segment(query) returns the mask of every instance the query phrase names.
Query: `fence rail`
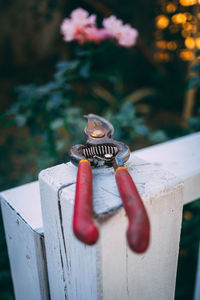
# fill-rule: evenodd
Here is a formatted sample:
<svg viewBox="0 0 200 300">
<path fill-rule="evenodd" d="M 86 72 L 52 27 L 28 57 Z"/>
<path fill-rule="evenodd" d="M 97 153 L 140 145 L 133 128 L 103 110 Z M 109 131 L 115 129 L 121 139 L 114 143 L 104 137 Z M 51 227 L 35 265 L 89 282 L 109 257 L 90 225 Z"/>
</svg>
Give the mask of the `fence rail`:
<svg viewBox="0 0 200 300">
<path fill-rule="evenodd" d="M 143 199 L 150 217 L 151 227 L 151 242 L 149 250 L 143 255 L 137 255 L 131 252 L 127 246 L 125 236 L 127 221 L 116 186 L 113 170 L 109 169 L 99 170 L 94 170 L 93 188 L 94 209 L 100 229 L 100 239 L 96 246 L 85 246 L 75 239 L 72 233 L 71 226 L 76 177 L 76 168 L 69 163 L 56 166 L 45 170 L 40 173 L 40 193 L 38 182 L 33 183 L 9 190 L 1 193 L 1 203 L 6 236 L 16 299 L 61 299 L 84 299 L 89 300 L 102 299 L 106 300 L 121 299 L 152 300 L 156 299 L 172 300 L 174 296 L 183 205 L 200 197 L 200 132 L 165 143 L 134 152 L 128 162 L 127 167 L 137 186 Z M 197 300 L 200 292 L 196 286 L 195 296 Z"/>
</svg>

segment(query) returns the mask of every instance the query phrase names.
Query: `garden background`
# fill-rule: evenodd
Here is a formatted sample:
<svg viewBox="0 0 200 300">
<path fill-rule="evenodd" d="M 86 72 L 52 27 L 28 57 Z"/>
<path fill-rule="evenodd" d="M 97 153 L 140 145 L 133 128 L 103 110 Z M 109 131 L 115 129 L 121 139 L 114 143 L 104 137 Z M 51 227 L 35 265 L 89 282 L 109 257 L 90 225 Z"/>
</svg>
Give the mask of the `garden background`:
<svg viewBox="0 0 200 300">
<path fill-rule="evenodd" d="M 84 140 L 83 129 L 85 125 L 84 114 L 91 113 L 99 114 L 109 119 L 115 127 L 115 138 L 129 144 L 132 151 L 138 149 L 200 130 L 200 99 L 199 95 L 200 73 L 200 8 L 197 0 L 165 0 L 151 1 L 143 0 L 105 1 L 86 0 L 82 1 L 62 0 L 14 0 L 0 2 L 0 89 L 1 93 L 0 110 L 0 190 L 4 190 L 36 179 L 40 170 L 68 160 L 67 153 L 72 144 L 79 143 Z M 75 42 L 65 43 L 60 32 L 60 24 L 76 7 L 82 7 L 92 14 L 96 14 L 99 26 L 104 18 L 114 15 L 138 30 L 139 36 L 134 47 L 122 47 L 113 42 L 105 41 L 98 44 L 90 43 L 79 45 Z M 200 224 L 200 202 L 196 201 L 184 207 L 184 211 L 176 291 L 176 300 L 192 299 L 197 261 L 197 252 L 200 233 L 198 229 Z M 0 227 L 0 243 L 1 247 L 0 264 L 0 300 L 14 299 L 2 221 Z"/>
</svg>

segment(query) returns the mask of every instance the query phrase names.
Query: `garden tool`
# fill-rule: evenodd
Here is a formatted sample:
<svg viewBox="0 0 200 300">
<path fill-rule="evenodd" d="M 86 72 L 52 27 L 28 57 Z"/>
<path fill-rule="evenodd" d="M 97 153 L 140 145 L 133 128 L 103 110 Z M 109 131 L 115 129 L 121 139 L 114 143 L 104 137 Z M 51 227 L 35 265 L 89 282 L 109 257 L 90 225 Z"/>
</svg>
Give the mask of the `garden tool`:
<svg viewBox="0 0 200 300">
<path fill-rule="evenodd" d="M 94 245 L 98 239 L 99 234 L 97 226 L 93 219 L 92 202 L 92 168 L 97 168 L 105 166 L 114 167 L 115 171 L 115 177 L 119 192 L 129 221 L 129 224 L 127 230 L 127 240 L 129 245 L 132 250 L 138 253 L 142 253 L 148 248 L 150 236 L 150 225 L 148 216 L 141 198 L 133 181 L 124 164 L 129 159 L 130 153 L 129 147 L 124 143 L 111 139 L 114 133 L 114 129 L 111 123 L 99 116 L 94 114 L 90 114 L 85 116 L 88 120 L 85 130 L 86 142 L 85 144 L 79 144 L 72 147 L 69 154 L 72 162 L 73 163 L 78 166 L 73 221 L 73 230 L 75 235 L 79 240 L 88 245 Z"/>
</svg>

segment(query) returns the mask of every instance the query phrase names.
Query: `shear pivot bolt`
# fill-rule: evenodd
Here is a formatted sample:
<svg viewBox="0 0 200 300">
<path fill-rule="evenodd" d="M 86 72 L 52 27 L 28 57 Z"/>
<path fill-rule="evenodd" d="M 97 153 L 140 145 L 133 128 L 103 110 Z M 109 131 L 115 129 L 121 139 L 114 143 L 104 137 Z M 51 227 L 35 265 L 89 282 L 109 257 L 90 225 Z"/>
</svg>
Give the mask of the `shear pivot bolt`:
<svg viewBox="0 0 200 300">
<path fill-rule="evenodd" d="M 93 137 L 95 137 L 99 138 L 104 136 L 105 135 L 104 132 L 103 132 L 100 130 L 95 130 L 89 134 Z"/>
<path fill-rule="evenodd" d="M 114 156 L 112 154 L 108 153 L 103 156 L 107 159 L 110 159 Z"/>
</svg>

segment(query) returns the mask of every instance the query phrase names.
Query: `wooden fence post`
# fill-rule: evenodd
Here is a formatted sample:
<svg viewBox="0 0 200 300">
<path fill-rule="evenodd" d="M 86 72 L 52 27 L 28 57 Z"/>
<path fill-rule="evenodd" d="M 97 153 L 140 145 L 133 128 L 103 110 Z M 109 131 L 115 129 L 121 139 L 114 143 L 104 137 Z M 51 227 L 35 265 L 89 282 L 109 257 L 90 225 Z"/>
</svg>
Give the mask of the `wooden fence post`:
<svg viewBox="0 0 200 300">
<path fill-rule="evenodd" d="M 76 177 L 77 168 L 70 163 L 60 165 L 42 171 L 39 176 L 47 261 L 51 300 L 75 299 L 80 300 L 95 300 L 99 299 L 110 300 L 132 299 L 153 300 L 173 300 L 174 294 L 179 244 L 183 202 L 183 186 L 175 176 L 155 165 L 146 162 L 132 155 L 128 163 L 127 167 L 135 182 L 141 194 L 150 217 L 151 225 L 151 242 L 150 247 L 144 255 L 137 255 L 130 251 L 125 241 L 127 221 L 116 186 L 113 169 L 102 169 L 93 171 L 93 191 L 94 211 L 97 217 L 100 230 L 100 239 L 96 246 L 85 246 L 76 239 L 72 232 L 72 219 Z"/>
<path fill-rule="evenodd" d="M 1 207 L 8 250 L 15 296 L 15 300 L 45 300 L 49 299 L 48 282 L 47 278 L 46 261 L 44 245 L 43 226 L 40 203 L 39 185 L 38 182 L 35 182 L 2 192 L 0 196 L 1 200 Z"/>
<path fill-rule="evenodd" d="M 138 187 L 150 215 L 152 231 L 151 240 L 151 245 L 148 252 L 143 255 L 135 255 L 127 248 L 125 236 L 127 221 L 117 189 L 112 169 L 93 170 L 94 210 L 98 218 L 101 236 L 97 245 L 93 247 L 87 247 L 80 243 L 74 238 L 71 228 L 71 222 L 77 169 L 69 163 L 45 170 L 40 175 L 45 232 L 51 293 L 51 299 L 94 299 L 134 299 L 139 300 L 164 299 L 173 299 L 181 221 L 182 199 L 184 204 L 194 200 L 200 197 L 200 151 L 200 132 L 191 135 L 134 152 L 139 157 L 149 162 L 147 163 L 133 156 L 128 163 L 128 168 Z M 37 182 L 1 192 L 1 203 L 6 236 L 16 299 L 44 300 L 49 298 L 44 246 L 43 225 L 40 204 L 39 186 Z M 199 264 L 197 274 L 195 294 L 195 300 L 199 297 Z M 179 180 L 184 182 L 184 192 L 182 197 L 183 187 Z M 177 177 L 171 174 L 167 171 L 172 171 Z"/>
<path fill-rule="evenodd" d="M 135 155 L 147 161 L 173 173 L 184 183 L 184 192 L 183 203 L 186 204 L 199 198 L 200 198 L 200 150 L 200 131 L 192 134 L 179 138 L 163 143 L 135 151 Z"/>
</svg>

